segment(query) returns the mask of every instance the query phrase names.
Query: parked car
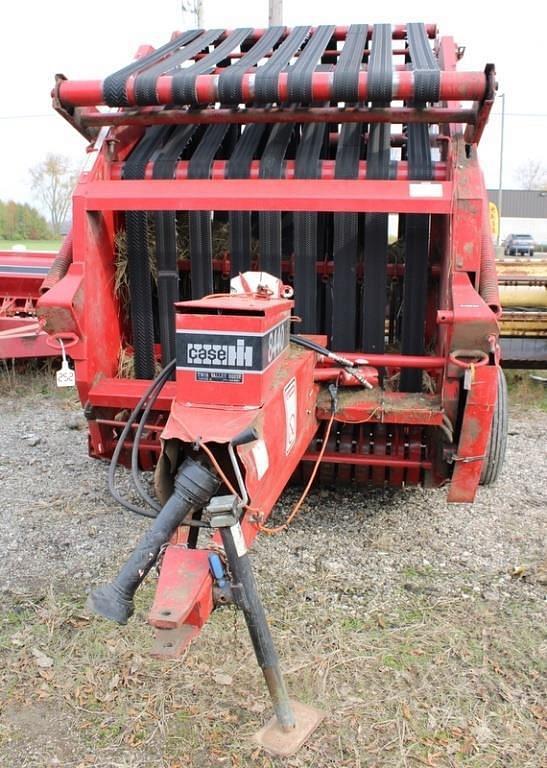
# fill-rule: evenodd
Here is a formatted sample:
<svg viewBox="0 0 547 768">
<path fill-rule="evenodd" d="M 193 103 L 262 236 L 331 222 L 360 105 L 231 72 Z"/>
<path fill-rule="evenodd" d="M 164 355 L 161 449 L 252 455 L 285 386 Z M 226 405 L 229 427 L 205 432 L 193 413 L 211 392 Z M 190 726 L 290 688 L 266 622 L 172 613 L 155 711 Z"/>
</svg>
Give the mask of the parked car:
<svg viewBox="0 0 547 768">
<path fill-rule="evenodd" d="M 504 241 L 504 254 L 507 256 L 533 256 L 534 252 L 535 242 L 530 234 L 510 234 Z"/>
</svg>

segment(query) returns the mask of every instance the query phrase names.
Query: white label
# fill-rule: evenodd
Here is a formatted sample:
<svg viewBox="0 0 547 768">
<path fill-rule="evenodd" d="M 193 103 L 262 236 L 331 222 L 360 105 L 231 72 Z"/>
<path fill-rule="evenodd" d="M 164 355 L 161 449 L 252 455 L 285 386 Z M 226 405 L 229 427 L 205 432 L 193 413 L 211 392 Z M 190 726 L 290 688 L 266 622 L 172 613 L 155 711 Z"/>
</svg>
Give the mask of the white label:
<svg viewBox="0 0 547 768">
<path fill-rule="evenodd" d="M 247 550 L 243 534 L 239 522 L 230 527 L 237 554 L 240 558 L 247 553 Z"/>
<path fill-rule="evenodd" d="M 262 479 L 269 467 L 269 458 L 267 448 L 264 440 L 260 439 L 254 443 L 253 447 L 251 452 L 254 460 L 258 479 Z"/>
<path fill-rule="evenodd" d="M 70 368 L 66 359 L 62 363 L 61 368 L 56 374 L 56 379 L 57 387 L 71 387 L 75 386 L 75 372 Z"/>
<path fill-rule="evenodd" d="M 465 390 L 470 390 L 473 380 L 473 375 L 472 370 L 471 368 L 467 368 L 464 373 L 464 380 L 463 385 Z"/>
<path fill-rule="evenodd" d="M 283 391 L 286 423 L 285 428 L 285 452 L 287 456 L 294 447 L 297 435 L 297 390 L 296 379 L 292 378 L 286 385 Z"/>
<path fill-rule="evenodd" d="M 443 194 L 443 188 L 440 183 L 424 182 L 409 183 L 409 196 L 415 198 L 441 198 Z"/>
</svg>

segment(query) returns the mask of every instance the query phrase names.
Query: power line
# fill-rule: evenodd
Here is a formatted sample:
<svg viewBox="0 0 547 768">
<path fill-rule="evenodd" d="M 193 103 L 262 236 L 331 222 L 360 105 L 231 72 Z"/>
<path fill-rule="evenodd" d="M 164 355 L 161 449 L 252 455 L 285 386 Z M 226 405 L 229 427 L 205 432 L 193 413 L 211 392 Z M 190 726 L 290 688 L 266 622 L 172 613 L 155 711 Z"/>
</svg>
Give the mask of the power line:
<svg viewBox="0 0 547 768">
<path fill-rule="evenodd" d="M 36 119 L 57 117 L 57 115 L 53 113 L 45 113 L 43 114 L 34 114 L 12 115 L 0 115 L 0 120 L 8 120 L 31 119 Z"/>
<path fill-rule="evenodd" d="M 514 113 L 506 112 L 504 117 L 518 117 L 545 118 L 547 117 L 547 113 Z M 490 117 L 501 117 L 501 112 L 492 112 Z"/>
</svg>

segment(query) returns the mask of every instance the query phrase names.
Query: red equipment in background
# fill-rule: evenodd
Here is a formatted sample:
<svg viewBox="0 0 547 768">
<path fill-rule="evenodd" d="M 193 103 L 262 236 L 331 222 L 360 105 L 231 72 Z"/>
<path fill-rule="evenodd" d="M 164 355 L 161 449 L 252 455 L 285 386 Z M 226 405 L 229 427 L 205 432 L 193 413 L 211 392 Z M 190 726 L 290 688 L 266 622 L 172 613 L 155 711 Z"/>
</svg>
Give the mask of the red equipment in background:
<svg viewBox="0 0 547 768">
<path fill-rule="evenodd" d="M 48 331 L 69 346 L 88 423 L 91 455 L 113 459 L 110 481 L 118 459 L 131 465 L 136 487 L 157 518 L 115 581 L 92 594 L 91 608 L 123 624 L 131 614 L 134 591 L 162 551 L 162 568 L 150 621 L 158 630 L 157 653 L 178 655 L 220 603 L 233 602 L 243 609 L 284 736 L 285 752 L 294 749 L 321 717 L 316 713 L 292 712 L 246 553 L 290 478 L 369 485 L 446 484 L 450 501 L 472 502 L 480 481 L 494 482 L 503 461 L 506 426 L 505 386 L 499 366 L 499 297 L 483 180 L 476 150 L 494 99 L 494 66 L 472 73 L 455 71 L 460 52 L 450 37 L 438 37 L 434 25 L 401 25 L 185 31 L 158 50 L 141 48 L 134 63 L 101 81 L 56 80 L 55 109 L 90 140 L 89 161 L 73 196 L 73 253 L 62 276 L 38 301 Z M 157 502 L 138 478 L 138 467 L 156 470 Z M 214 529 L 213 544 L 198 548 L 200 527 Z M 259 739 L 273 750 L 274 726 Z M 160 359 L 164 370 L 153 383 Z"/>
<path fill-rule="evenodd" d="M 41 294 L 41 287 L 54 261 L 54 254 L 43 252 L 13 251 L 0 251 L 0 359 L 41 357 L 59 355 L 58 349 L 48 344 L 48 336 L 37 321 L 36 312 L 36 303 Z"/>
</svg>

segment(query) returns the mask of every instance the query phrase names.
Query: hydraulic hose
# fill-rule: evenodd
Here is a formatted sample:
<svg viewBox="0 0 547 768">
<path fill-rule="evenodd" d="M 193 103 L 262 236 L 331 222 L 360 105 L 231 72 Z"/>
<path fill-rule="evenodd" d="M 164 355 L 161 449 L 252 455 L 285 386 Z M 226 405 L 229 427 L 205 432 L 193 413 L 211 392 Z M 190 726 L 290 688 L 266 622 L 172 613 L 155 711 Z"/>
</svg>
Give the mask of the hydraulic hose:
<svg viewBox="0 0 547 768">
<path fill-rule="evenodd" d="M 160 373 L 143 395 L 129 416 L 125 426 L 118 439 L 110 464 L 108 476 L 109 491 L 115 500 L 127 509 L 142 516 L 149 517 L 156 517 L 156 511 L 150 512 L 143 508 L 130 502 L 119 494 L 115 486 L 115 474 L 122 448 L 139 413 L 147 401 L 154 402 L 165 383 L 169 378 L 176 365 L 176 361 L 172 360 Z"/>
<path fill-rule="evenodd" d="M 479 291 L 480 295 L 497 317 L 501 316 L 502 312 L 499 294 L 497 274 L 495 260 L 495 252 L 489 227 L 488 204 L 485 189 L 483 193 L 484 197 L 481 233 L 481 259 L 479 279 Z"/>
<path fill-rule="evenodd" d="M 40 294 L 44 293 L 50 289 L 60 281 L 66 274 L 73 259 L 73 238 L 72 229 L 70 229 L 62 243 L 58 253 L 53 262 L 40 288 Z"/>
<path fill-rule="evenodd" d="M 115 579 L 110 583 L 97 588 L 90 595 L 87 602 L 87 608 L 95 613 L 120 624 L 125 624 L 134 611 L 133 599 L 136 591 L 155 562 L 163 545 L 167 543 L 184 519 L 206 506 L 219 487 L 220 483 L 219 479 L 200 463 L 188 457 L 178 470 L 173 493 L 161 510 L 148 531 L 144 534 Z"/>
</svg>

